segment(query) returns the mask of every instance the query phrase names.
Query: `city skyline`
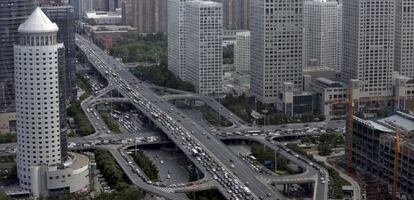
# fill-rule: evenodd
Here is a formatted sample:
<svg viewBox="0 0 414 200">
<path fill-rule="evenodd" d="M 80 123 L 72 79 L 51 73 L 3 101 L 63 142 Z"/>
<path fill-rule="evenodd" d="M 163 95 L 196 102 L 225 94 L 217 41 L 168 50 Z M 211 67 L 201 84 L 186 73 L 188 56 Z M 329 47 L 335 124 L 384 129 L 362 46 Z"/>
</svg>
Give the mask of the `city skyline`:
<svg viewBox="0 0 414 200">
<path fill-rule="evenodd" d="M 310 199 L 315 200 L 342 199 L 383 199 L 404 200 L 413 199 L 414 162 L 414 67 L 412 49 L 414 42 L 414 4 L 407 0 L 139 0 L 8 0 L 0 5 L 0 41 L 4 44 L 0 49 L 0 182 L 0 200 L 20 199 L 133 199 L 160 198 L 176 200 L 200 199 L 257 200 Z"/>
</svg>

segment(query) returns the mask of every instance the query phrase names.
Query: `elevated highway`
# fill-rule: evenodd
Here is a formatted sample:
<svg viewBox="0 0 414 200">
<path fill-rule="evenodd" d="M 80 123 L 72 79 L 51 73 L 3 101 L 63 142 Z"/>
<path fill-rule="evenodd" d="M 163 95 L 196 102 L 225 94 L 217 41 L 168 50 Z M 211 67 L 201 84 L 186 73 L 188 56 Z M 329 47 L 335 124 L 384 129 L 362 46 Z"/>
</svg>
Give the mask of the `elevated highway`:
<svg viewBox="0 0 414 200">
<path fill-rule="evenodd" d="M 175 120 L 182 117 L 182 113 L 175 113 L 167 114 L 169 109 L 174 106 L 165 101 L 148 88 L 145 84 L 139 84 L 140 81 L 111 57 L 107 55 L 95 45 L 81 36 L 77 36 L 76 41 L 77 45 L 95 68 L 126 98 L 130 98 L 132 104 L 162 129 L 167 135 L 187 156 L 206 176 L 214 176 L 215 179 L 222 180 L 226 177 L 233 180 L 233 185 L 237 185 L 237 187 L 228 187 L 223 185 L 223 182 L 216 181 L 215 187 L 228 199 L 235 199 L 240 196 L 244 199 L 257 198 L 263 195 L 267 195 L 262 199 L 285 199 L 282 195 L 261 182 L 253 176 L 253 171 L 242 163 L 239 158 L 235 155 L 220 141 L 214 138 L 207 140 L 205 136 L 201 137 L 200 133 L 204 133 L 211 134 L 187 117 L 184 123 L 179 123 Z M 203 162 L 193 157 L 190 146 L 200 149 L 203 154 L 203 159 L 217 166 L 218 172 L 213 173 L 200 163 Z M 238 161 L 237 176 L 229 169 L 231 164 L 228 160 Z M 235 189 L 246 187 L 244 182 L 249 182 L 250 193 Z M 177 134 L 183 134 L 188 138 L 186 142 L 177 136 Z"/>
</svg>

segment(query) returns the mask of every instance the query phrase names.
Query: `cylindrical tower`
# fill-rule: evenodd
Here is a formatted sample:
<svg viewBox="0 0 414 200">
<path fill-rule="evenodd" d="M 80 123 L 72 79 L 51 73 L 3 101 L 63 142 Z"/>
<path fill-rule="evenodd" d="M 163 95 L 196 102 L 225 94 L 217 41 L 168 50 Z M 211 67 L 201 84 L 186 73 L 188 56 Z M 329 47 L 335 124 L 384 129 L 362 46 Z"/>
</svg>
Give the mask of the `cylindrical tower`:
<svg viewBox="0 0 414 200">
<path fill-rule="evenodd" d="M 31 190 L 31 174 L 30 170 L 31 166 L 44 165 L 57 165 L 61 163 L 61 148 L 59 104 L 59 92 L 58 49 L 63 48 L 63 44 L 57 42 L 57 33 L 59 29 L 56 24 L 51 22 L 41 9 L 37 7 L 25 22 L 21 24 L 18 30 L 20 35 L 19 44 L 14 46 L 15 78 L 16 101 L 17 149 L 17 170 L 20 186 L 25 189 Z"/>
</svg>

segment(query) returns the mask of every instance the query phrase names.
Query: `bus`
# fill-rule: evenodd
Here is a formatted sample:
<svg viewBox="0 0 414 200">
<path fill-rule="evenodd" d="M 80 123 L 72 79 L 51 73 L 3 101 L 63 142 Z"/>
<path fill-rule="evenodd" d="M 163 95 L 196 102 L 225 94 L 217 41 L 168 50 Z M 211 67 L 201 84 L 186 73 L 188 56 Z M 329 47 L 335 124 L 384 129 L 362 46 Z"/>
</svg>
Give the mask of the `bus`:
<svg viewBox="0 0 414 200">
<path fill-rule="evenodd" d="M 252 160 L 254 161 L 258 160 L 252 155 L 247 156 Z"/>
<path fill-rule="evenodd" d="M 261 134 L 264 132 L 261 130 L 250 130 L 246 132 L 249 134 Z"/>
</svg>

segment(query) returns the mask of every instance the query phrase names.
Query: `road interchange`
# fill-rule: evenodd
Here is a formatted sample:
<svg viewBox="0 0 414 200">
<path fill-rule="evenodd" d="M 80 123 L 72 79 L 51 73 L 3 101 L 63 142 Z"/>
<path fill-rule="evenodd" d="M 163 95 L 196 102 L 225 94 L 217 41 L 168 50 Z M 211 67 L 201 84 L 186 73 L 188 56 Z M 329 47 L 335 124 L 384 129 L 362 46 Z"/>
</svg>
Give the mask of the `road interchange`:
<svg viewBox="0 0 414 200">
<path fill-rule="evenodd" d="M 128 102 L 132 104 L 154 122 L 186 155 L 208 178 L 214 180 L 214 187 L 220 191 L 227 199 L 286 199 L 267 183 L 274 182 L 283 182 L 283 177 L 260 177 L 253 171 L 239 158 L 224 145 L 218 138 L 214 137 L 210 130 L 206 130 L 181 112 L 164 98 L 154 93 L 151 85 L 142 82 L 125 69 L 115 60 L 103 52 L 98 47 L 82 36 L 77 36 L 76 42 L 78 46 L 92 64 L 108 82 L 108 87 L 96 96 L 88 99 L 82 102 L 82 107 L 85 112 L 92 107 L 97 104 L 108 101 L 115 101 Z M 198 96 L 199 99 L 205 102 L 212 102 L 207 104 L 234 123 L 235 125 L 225 130 L 231 131 L 250 130 L 256 129 L 263 130 L 269 128 L 279 128 L 285 125 L 277 126 L 265 126 L 261 127 L 249 125 L 226 109 L 209 97 L 202 97 Z M 327 199 L 327 184 L 322 184 L 320 180 L 320 176 L 328 177 L 326 170 L 321 169 L 322 172 L 318 172 L 311 169 L 312 173 L 307 172 L 305 177 L 297 176 L 300 179 L 306 179 L 306 182 L 313 180 L 315 184 L 314 199 Z M 97 132 L 93 135 L 83 139 L 84 141 L 94 139 L 101 137 L 114 137 L 108 130 L 103 120 L 98 120 L 90 114 L 87 114 Z M 147 184 L 141 180 L 136 179 L 133 175 L 128 175 L 132 182 L 140 188 L 152 193 L 165 197 L 172 194 L 153 187 L 149 188 Z M 105 98 L 101 100 L 97 99 L 112 89 L 118 90 L 124 97 L 122 98 Z M 308 161 L 298 161 L 299 159 L 293 155 L 286 154 L 287 158 L 292 161 L 308 170 L 309 167 L 314 168 Z M 277 151 L 281 151 L 281 147 L 262 138 L 260 139 L 254 139 L 273 148 Z M 212 162 L 217 170 L 213 172 L 198 159 L 205 159 Z M 234 181 L 230 189 L 225 183 L 226 179 Z M 121 158 L 116 158 L 117 162 L 119 162 L 124 171 L 127 170 L 122 167 L 125 163 Z M 120 156 L 120 151 L 116 151 L 109 149 L 115 157 Z M 194 156 L 191 149 L 199 149 L 198 156 Z M 183 197 L 179 195 L 172 199 L 180 199 Z M 243 191 L 243 188 L 248 188 L 249 192 Z M 234 164 L 238 168 L 231 168 Z M 176 119 L 181 119 L 180 124 Z M 195 98 L 192 96 L 186 95 L 190 98 Z M 232 195 L 237 193 L 241 196 Z M 117 136 L 117 138 L 122 138 L 122 136 Z M 285 181 L 289 178 L 285 176 Z"/>
</svg>

